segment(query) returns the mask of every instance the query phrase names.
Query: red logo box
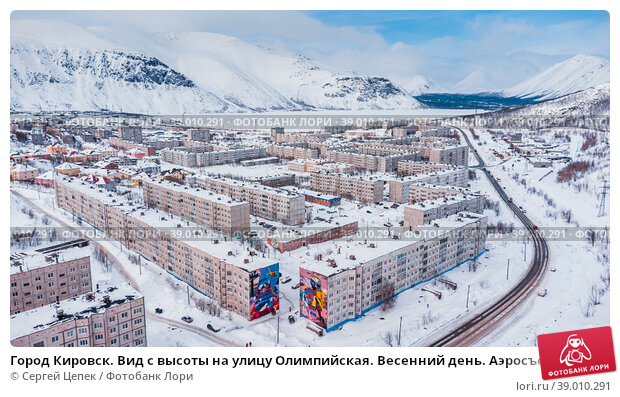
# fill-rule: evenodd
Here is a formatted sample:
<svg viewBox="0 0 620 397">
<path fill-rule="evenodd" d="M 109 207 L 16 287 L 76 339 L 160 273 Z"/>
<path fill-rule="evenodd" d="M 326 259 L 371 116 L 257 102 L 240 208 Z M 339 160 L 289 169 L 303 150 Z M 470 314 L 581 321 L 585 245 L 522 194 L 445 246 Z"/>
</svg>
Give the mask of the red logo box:
<svg viewBox="0 0 620 397">
<path fill-rule="evenodd" d="M 611 327 L 607 326 L 566 332 L 539 335 L 537 336 L 542 375 L 543 380 L 615 371 L 616 369 Z"/>
</svg>

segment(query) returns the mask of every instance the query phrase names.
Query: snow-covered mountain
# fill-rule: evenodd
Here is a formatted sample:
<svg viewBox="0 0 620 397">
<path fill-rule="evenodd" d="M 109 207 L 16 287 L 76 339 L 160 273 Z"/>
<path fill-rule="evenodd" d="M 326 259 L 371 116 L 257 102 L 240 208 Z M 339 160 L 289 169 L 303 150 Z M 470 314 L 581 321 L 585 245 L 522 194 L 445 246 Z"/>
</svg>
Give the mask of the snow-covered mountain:
<svg viewBox="0 0 620 397">
<path fill-rule="evenodd" d="M 238 110 L 236 106 L 227 103 L 211 93 L 196 86 L 194 82 L 169 67 L 156 58 L 146 56 L 142 54 L 115 50 L 103 51 L 56 49 L 28 49 L 21 47 L 11 47 L 11 110 L 98 110 L 103 109 L 128 112 L 161 114 L 183 112 L 189 113 L 220 112 L 231 110 Z"/>
<path fill-rule="evenodd" d="M 445 92 L 445 90 L 439 85 L 434 81 L 427 78 L 421 75 L 415 75 L 415 76 L 407 80 L 400 82 L 400 86 L 408 93 L 413 96 L 429 93 Z"/>
<path fill-rule="evenodd" d="M 11 110 L 95 110 L 104 109 L 137 113 L 168 114 L 237 111 L 307 110 L 322 109 L 367 110 L 374 109 L 407 110 L 421 107 L 420 103 L 386 78 L 340 74 L 297 54 L 264 48 L 230 36 L 203 32 L 127 35 L 101 29 L 87 29 L 63 22 L 49 21 L 18 20 L 11 23 Z"/>
<path fill-rule="evenodd" d="M 520 128 L 526 125 L 533 128 L 564 127 L 571 127 L 588 128 L 609 131 L 610 101 L 610 83 L 605 83 L 580 91 L 549 100 L 527 105 L 503 109 L 488 113 L 481 114 L 477 116 L 466 116 L 465 119 L 482 118 L 488 127 L 507 128 L 511 127 Z"/>
<path fill-rule="evenodd" d="M 469 94 L 492 92 L 496 90 L 496 85 L 489 78 L 486 71 L 482 69 L 477 69 L 466 76 L 455 84 L 448 90 L 450 93 Z"/>
<path fill-rule="evenodd" d="M 543 101 L 521 107 L 506 109 L 498 112 L 510 113 L 515 116 L 525 115 L 532 116 L 543 116 L 551 118 L 574 117 L 592 117 L 609 116 L 610 112 L 610 83 L 605 83 L 587 89 L 566 95 L 550 100 Z"/>
<path fill-rule="evenodd" d="M 584 55 L 577 55 L 577 56 L 556 64 L 526 80 L 512 87 L 502 91 L 502 96 L 544 99 L 550 99 L 555 98 L 609 82 L 610 80 L 610 68 L 609 61 L 599 57 Z"/>
</svg>

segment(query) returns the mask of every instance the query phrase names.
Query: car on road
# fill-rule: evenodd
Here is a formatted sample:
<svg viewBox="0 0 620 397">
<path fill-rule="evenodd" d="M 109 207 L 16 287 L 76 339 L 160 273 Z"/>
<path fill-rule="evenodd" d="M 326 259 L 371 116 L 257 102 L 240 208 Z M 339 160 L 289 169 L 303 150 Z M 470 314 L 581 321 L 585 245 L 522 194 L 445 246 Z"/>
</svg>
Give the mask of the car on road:
<svg viewBox="0 0 620 397">
<path fill-rule="evenodd" d="M 187 323 L 191 323 L 193 322 L 193 318 L 189 316 L 184 316 L 180 319 L 183 319 L 181 320 Z"/>
<path fill-rule="evenodd" d="M 291 286 L 292 289 L 296 289 L 300 288 L 300 283 L 298 283 L 296 284 Z"/>
<path fill-rule="evenodd" d="M 155 311 L 157 314 L 161 314 L 163 313 L 163 309 L 159 308 L 156 308 Z"/>
<path fill-rule="evenodd" d="M 281 280 L 282 284 L 285 284 L 291 281 L 291 277 L 287 276 L 285 277 Z"/>
<path fill-rule="evenodd" d="M 289 315 L 288 318 L 289 323 L 291 324 L 295 323 L 296 319 L 293 315 Z"/>
</svg>

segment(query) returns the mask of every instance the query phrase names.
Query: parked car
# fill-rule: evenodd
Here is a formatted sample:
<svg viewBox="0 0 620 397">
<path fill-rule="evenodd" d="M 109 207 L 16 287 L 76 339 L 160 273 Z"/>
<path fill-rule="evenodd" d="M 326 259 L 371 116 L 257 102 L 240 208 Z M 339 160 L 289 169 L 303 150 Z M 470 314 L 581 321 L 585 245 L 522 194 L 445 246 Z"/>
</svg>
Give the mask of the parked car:
<svg viewBox="0 0 620 397">
<path fill-rule="evenodd" d="M 285 277 L 281 280 L 282 284 L 285 284 L 291 281 L 291 277 L 287 276 Z"/>
<path fill-rule="evenodd" d="M 547 289 L 542 289 L 538 291 L 538 296 L 543 297 L 545 297 L 547 294 Z"/>
<path fill-rule="evenodd" d="M 161 314 L 163 313 L 163 309 L 159 308 L 156 308 L 155 311 L 157 314 Z"/>
<path fill-rule="evenodd" d="M 293 284 L 291 288 L 294 289 L 298 289 L 300 287 L 300 283 L 298 283 L 294 285 Z"/>
<path fill-rule="evenodd" d="M 291 324 L 295 323 L 296 320 L 294 316 L 293 315 L 289 315 L 288 318 L 289 323 Z"/>
<path fill-rule="evenodd" d="M 193 322 L 193 318 L 189 316 L 184 316 L 181 318 L 183 322 L 189 323 Z"/>
<path fill-rule="evenodd" d="M 207 324 L 207 329 L 208 329 L 213 332 L 216 333 L 220 331 L 220 329 L 215 329 L 211 324 Z"/>
</svg>

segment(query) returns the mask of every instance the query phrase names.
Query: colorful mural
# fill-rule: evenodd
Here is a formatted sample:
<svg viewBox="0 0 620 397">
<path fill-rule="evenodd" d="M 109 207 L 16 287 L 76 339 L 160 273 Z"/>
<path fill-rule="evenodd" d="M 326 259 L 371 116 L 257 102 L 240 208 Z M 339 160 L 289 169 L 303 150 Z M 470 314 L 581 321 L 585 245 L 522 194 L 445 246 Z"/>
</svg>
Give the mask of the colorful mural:
<svg viewBox="0 0 620 397">
<path fill-rule="evenodd" d="M 250 321 L 262 316 L 279 310 L 279 302 L 278 298 L 279 292 L 279 264 L 278 263 L 250 272 Z"/>
<path fill-rule="evenodd" d="M 301 316 L 306 318 L 323 328 L 327 328 L 327 307 L 326 303 L 327 289 L 327 279 L 325 276 L 300 268 L 300 308 Z"/>
</svg>

